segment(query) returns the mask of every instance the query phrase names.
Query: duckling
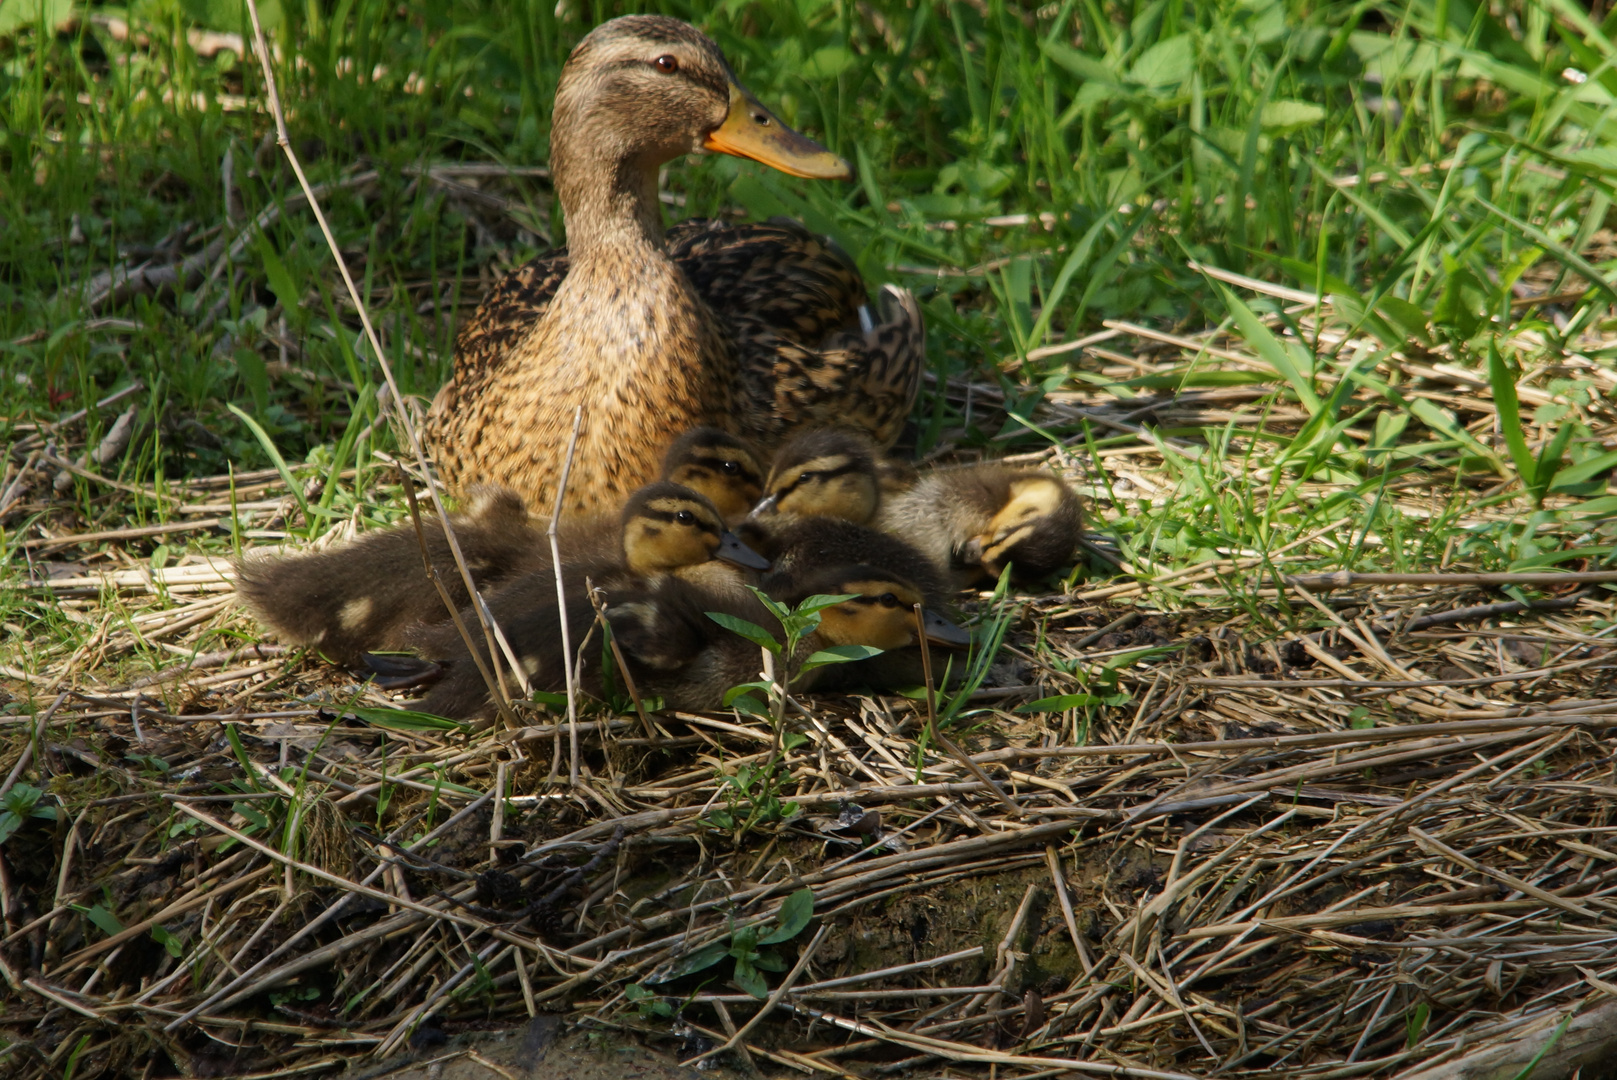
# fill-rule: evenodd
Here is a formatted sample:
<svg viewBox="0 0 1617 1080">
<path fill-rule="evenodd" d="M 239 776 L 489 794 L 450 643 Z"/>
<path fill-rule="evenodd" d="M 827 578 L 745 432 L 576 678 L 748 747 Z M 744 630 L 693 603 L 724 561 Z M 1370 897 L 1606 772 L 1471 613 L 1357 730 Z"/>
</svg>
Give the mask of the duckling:
<svg viewBox="0 0 1617 1080">
<path fill-rule="evenodd" d="M 1007 563 L 1019 579 L 1042 579 L 1071 561 L 1081 530 L 1080 503 L 1065 482 L 1051 472 L 1016 468 L 994 462 L 921 472 L 885 456 L 861 432 L 829 428 L 796 435 L 778 450 L 766 486 L 767 493 L 750 520 L 761 521 L 773 514 L 795 517 L 818 514 L 844 519 L 898 537 L 947 574 L 956 588 L 973 584 L 986 575 L 996 578 Z"/>
<path fill-rule="evenodd" d="M 722 628 L 707 616 L 715 607 L 715 598 L 686 582 L 673 582 L 652 592 L 613 598 L 605 608 L 606 617 L 643 694 L 660 696 L 668 707 L 690 709 L 716 708 L 729 688 L 758 678 L 762 660 L 757 645 Z M 878 567 L 859 564 L 820 568 L 798 580 L 782 598 L 793 605 L 812 595 L 846 595 L 848 599 L 822 610 L 818 628 L 802 640 L 794 664 L 831 645 L 863 645 L 888 650 L 903 650 L 917 641 L 914 607 L 924 599 L 918 587 Z M 939 613 L 923 608 L 923 627 L 928 639 L 951 646 L 971 640 L 966 632 Z M 751 605 L 725 605 L 720 608 L 779 634 L 778 625 L 757 602 Z M 793 689 L 808 690 L 839 665 L 822 667 L 797 676 Z"/>
<path fill-rule="evenodd" d="M 795 435 L 778 451 L 766 484 L 766 494 L 739 529 L 750 543 L 771 558 L 773 564 L 762 585 L 770 594 L 793 587 L 794 582 L 821 567 L 863 563 L 873 565 L 916 584 L 930 607 L 945 608 L 951 590 L 941 567 L 905 539 L 868 527 L 877 517 L 882 501 L 882 476 L 878 449 L 860 433 L 839 429 L 821 429 Z"/>
<path fill-rule="evenodd" d="M 238 562 L 236 590 L 250 610 L 287 643 L 317 649 L 336 662 L 351 662 L 367 650 L 403 648 L 411 627 L 448 618 L 443 600 L 427 578 L 414 525 L 407 524 L 367 534 L 341 547 L 313 554 L 286 556 L 253 555 Z M 452 518 L 453 530 L 479 590 L 549 561 L 543 534 L 531 525 L 523 500 L 507 488 L 487 486 L 474 488 L 464 509 Z M 422 533 L 435 572 L 458 607 L 469 599 L 441 527 L 436 518 L 423 518 Z"/>
<path fill-rule="evenodd" d="M 1053 473 L 989 463 L 927 472 L 906 490 L 890 494 L 883 501 L 876 523 L 884 530 L 907 538 L 935 562 L 948 567 L 959 585 L 968 585 L 986 576 L 996 578 L 1008 563 L 1018 579 L 1039 580 L 1071 563 L 1081 534 L 1082 518 L 1079 501 L 1064 481 Z"/>
<path fill-rule="evenodd" d="M 771 449 L 796 428 L 831 423 L 858 425 L 884 446 L 895 441 L 914 401 L 926 357 L 921 311 L 909 292 L 887 285 L 873 317 L 865 284 L 849 256 L 796 223 L 740 224 L 688 222 L 664 233 L 657 193 L 658 167 L 684 154 L 706 150 L 746 157 L 799 177 L 851 179 L 848 163 L 781 123 L 739 84 L 717 44 L 692 26 L 671 18 L 639 14 L 606 21 L 583 38 L 560 72 L 551 127 L 550 167 L 567 228 L 568 249 L 521 266 L 496 285 L 457 336 L 454 374 L 430 409 L 427 436 L 442 476 L 454 491 L 474 479 L 504 483 L 539 505 L 547 505 L 561 474 L 576 404 L 587 406 L 563 508 L 567 516 L 604 510 L 653 477 L 660 449 L 691 425 L 714 424 Z"/>
<path fill-rule="evenodd" d="M 698 427 L 678 437 L 665 454 L 661 478 L 685 486 L 707 497 L 732 527 L 744 519 L 763 492 L 764 473 L 756 450 L 738 437 L 714 427 Z"/>
<path fill-rule="evenodd" d="M 683 581 L 721 603 L 755 599 L 735 582 L 740 576 L 729 567 L 764 569 L 769 563 L 730 532 L 713 504 L 698 492 L 661 480 L 636 491 L 623 510 L 617 553 L 588 553 L 562 562 L 570 641 L 577 647 L 595 616 L 585 583 L 610 591 L 652 589 L 669 580 Z M 561 654 L 561 621 L 552 569 L 515 576 L 486 599 L 490 610 L 534 687 L 551 688 L 566 683 Z M 488 705 L 488 690 L 456 627 L 443 623 L 416 628 L 410 642 L 424 659 L 440 662 L 445 674 L 421 705 L 425 712 L 454 717 L 473 715 Z M 486 643 L 475 635 L 478 651 L 486 653 Z M 475 624 L 476 614 L 468 611 L 462 621 Z"/>
</svg>

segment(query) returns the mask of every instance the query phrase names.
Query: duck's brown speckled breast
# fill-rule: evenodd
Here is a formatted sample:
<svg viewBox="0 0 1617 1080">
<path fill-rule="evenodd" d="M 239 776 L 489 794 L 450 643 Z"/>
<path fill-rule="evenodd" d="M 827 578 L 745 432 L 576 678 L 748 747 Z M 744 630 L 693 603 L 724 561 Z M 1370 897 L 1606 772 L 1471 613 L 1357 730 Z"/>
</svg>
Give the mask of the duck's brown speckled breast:
<svg viewBox="0 0 1617 1080">
<path fill-rule="evenodd" d="M 662 451 L 677 435 L 698 424 L 723 422 L 730 412 L 735 364 L 730 347 L 706 306 L 677 267 L 665 258 L 651 258 L 605 267 L 574 267 L 524 332 L 503 327 L 478 343 L 480 364 L 469 364 L 463 351 L 454 378 L 434 403 L 430 434 L 441 475 L 452 491 L 477 483 L 499 483 L 519 491 L 536 513 L 548 513 L 560 481 L 577 403 L 585 410 L 567 487 L 565 514 L 615 510 L 633 490 L 655 479 Z"/>
</svg>

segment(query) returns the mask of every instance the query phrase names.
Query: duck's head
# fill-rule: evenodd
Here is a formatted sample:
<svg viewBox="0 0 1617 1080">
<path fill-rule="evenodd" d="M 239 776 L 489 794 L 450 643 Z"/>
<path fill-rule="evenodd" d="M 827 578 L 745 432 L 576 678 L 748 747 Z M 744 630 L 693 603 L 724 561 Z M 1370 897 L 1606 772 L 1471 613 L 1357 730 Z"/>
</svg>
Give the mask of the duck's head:
<svg viewBox="0 0 1617 1080">
<path fill-rule="evenodd" d="M 558 83 L 552 127 L 552 167 L 560 186 L 564 173 L 578 160 L 588 156 L 598 168 L 615 163 L 615 168 L 653 177 L 659 166 L 689 152 L 715 151 L 751 159 L 796 176 L 844 180 L 853 175 L 846 161 L 782 123 L 738 82 L 722 52 L 711 39 L 687 23 L 663 16 L 635 15 L 613 19 L 595 28 L 576 46 L 565 65 Z"/>
<path fill-rule="evenodd" d="M 637 490 L 623 509 L 622 539 L 625 564 L 634 575 L 654 576 L 718 559 L 748 568 L 767 569 L 768 561 L 742 543 L 728 528 L 713 503 L 697 492 L 672 482 L 658 482 Z"/>
<path fill-rule="evenodd" d="M 673 443 L 664 457 L 662 479 L 682 485 L 707 497 L 728 523 L 743 519 L 763 493 L 764 474 L 757 455 L 743 440 L 716 428 L 700 427 L 688 432 Z"/>
<path fill-rule="evenodd" d="M 766 494 L 748 517 L 757 522 L 773 517 L 827 516 L 865 525 L 879 509 L 881 488 L 876 450 L 867 438 L 854 432 L 835 429 L 819 429 L 794 436 L 778 450 L 766 486 Z"/>
<path fill-rule="evenodd" d="M 802 581 L 797 597 L 798 601 L 812 595 L 846 595 L 850 598 L 822 610 L 819 634 L 830 645 L 863 645 L 884 649 L 900 649 L 915 643 L 917 636 L 915 606 L 925 602 L 919 588 L 902 578 L 869 565 L 853 565 L 823 570 Z M 968 632 L 940 614 L 923 607 L 922 621 L 927 641 L 947 645 L 963 645 L 972 641 Z"/>
<path fill-rule="evenodd" d="M 997 576 L 1009 562 L 1019 576 L 1030 578 L 1043 577 L 1059 569 L 1071 559 L 1078 542 L 1081 526 L 1081 512 L 1076 496 L 1059 478 L 1045 473 L 1015 479 L 1010 486 L 1010 498 L 992 520 L 987 531 L 969 540 L 961 554 L 965 561 L 979 565 L 989 574 Z"/>
</svg>

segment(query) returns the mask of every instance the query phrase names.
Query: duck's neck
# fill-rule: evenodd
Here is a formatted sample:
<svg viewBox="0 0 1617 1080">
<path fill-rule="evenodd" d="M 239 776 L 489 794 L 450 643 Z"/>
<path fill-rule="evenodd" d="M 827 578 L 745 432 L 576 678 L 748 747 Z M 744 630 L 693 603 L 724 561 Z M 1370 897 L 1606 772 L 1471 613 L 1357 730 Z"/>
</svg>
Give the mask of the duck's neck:
<svg viewBox="0 0 1617 1080">
<path fill-rule="evenodd" d="M 565 215 L 569 260 L 575 270 L 607 255 L 620 260 L 628 253 L 663 251 L 663 229 L 657 191 L 657 166 L 619 155 L 610 145 L 597 145 L 584 140 L 554 138 L 551 159 L 554 186 Z"/>
</svg>

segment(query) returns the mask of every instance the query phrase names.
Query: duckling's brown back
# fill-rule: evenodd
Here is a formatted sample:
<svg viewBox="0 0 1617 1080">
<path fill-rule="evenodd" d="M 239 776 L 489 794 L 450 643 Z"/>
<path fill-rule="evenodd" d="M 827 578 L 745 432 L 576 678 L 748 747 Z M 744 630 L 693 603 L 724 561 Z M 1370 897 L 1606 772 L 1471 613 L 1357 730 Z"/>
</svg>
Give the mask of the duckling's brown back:
<svg viewBox="0 0 1617 1080">
<path fill-rule="evenodd" d="M 435 572 L 458 608 L 469 599 L 439 522 L 426 518 L 419 540 L 413 525 L 403 525 L 362 536 L 349 544 L 316 554 L 248 557 L 238 565 L 237 590 L 250 610 L 287 642 L 314 648 L 335 660 L 350 663 L 364 651 L 404 648 L 411 627 L 444 620 L 448 615 L 442 599 L 426 575 L 420 550 L 423 538 Z M 512 493 L 499 488 L 477 492 L 467 513 L 454 518 L 455 535 L 479 589 L 546 561 L 542 535 L 528 524 L 525 505 Z"/>
<path fill-rule="evenodd" d="M 771 570 L 765 575 L 763 588 L 773 596 L 791 591 L 796 580 L 819 568 L 859 564 L 872 566 L 912 582 L 922 593 L 928 606 L 946 607 L 952 591 L 940 567 L 915 546 L 896 536 L 835 518 L 813 517 L 783 522 L 769 530 L 762 549 L 775 560 Z"/>
</svg>

